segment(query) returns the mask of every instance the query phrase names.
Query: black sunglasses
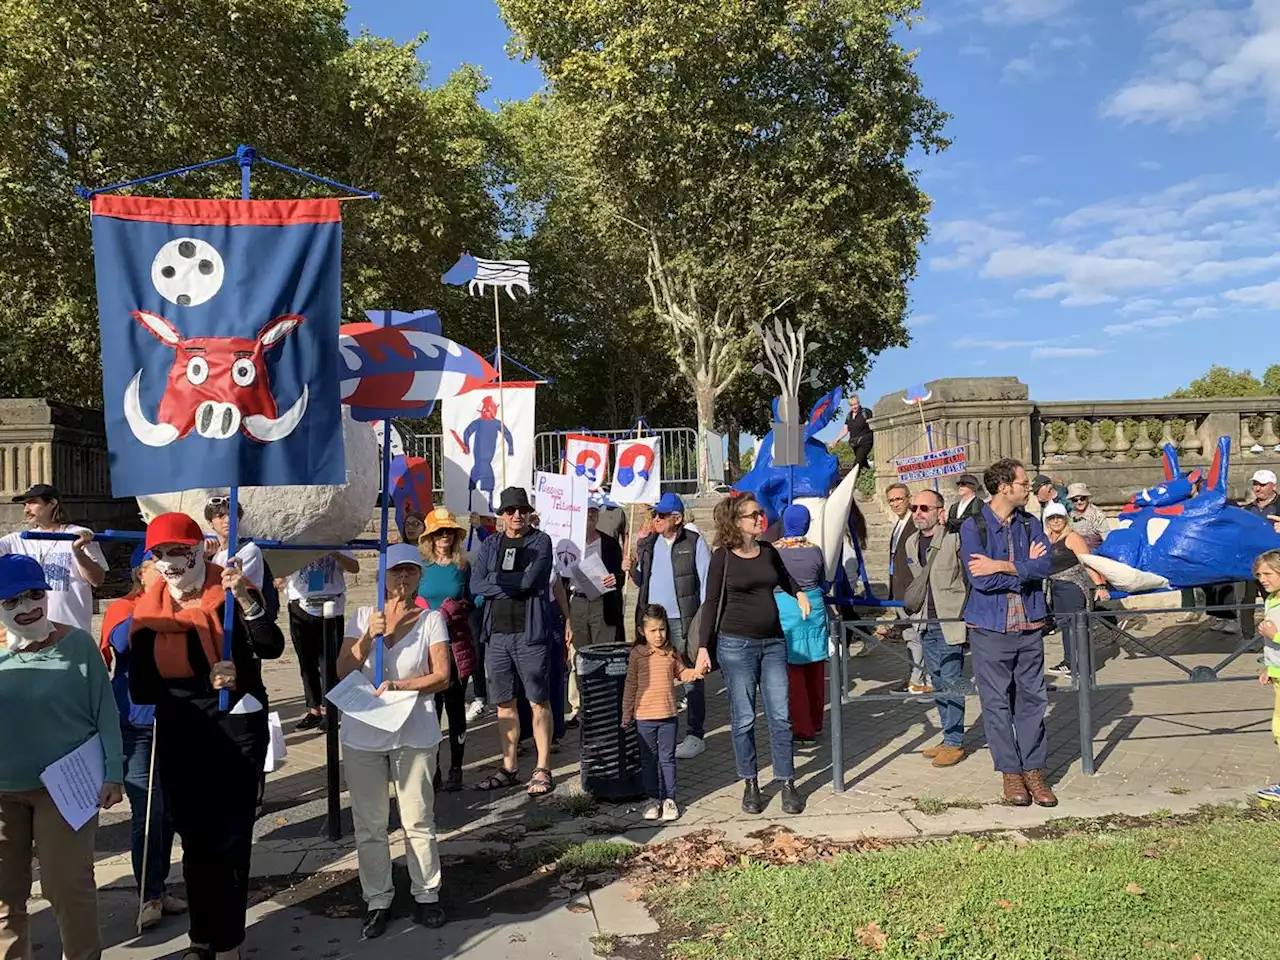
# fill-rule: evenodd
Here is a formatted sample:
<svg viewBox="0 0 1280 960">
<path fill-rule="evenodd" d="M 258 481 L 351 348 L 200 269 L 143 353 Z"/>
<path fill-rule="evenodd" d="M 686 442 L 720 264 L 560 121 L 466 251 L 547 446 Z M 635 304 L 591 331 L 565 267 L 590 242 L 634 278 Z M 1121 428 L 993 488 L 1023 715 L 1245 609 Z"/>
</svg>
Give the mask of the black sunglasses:
<svg viewBox="0 0 1280 960">
<path fill-rule="evenodd" d="M 533 513 L 533 509 L 530 507 L 516 506 L 504 508 L 499 512 L 502 516 L 511 516 L 517 514 L 525 515 Z"/>
<path fill-rule="evenodd" d="M 765 512 L 762 510 L 756 510 L 751 512 L 739 514 L 738 517 L 739 520 L 747 520 L 756 521 L 766 516 Z"/>
</svg>

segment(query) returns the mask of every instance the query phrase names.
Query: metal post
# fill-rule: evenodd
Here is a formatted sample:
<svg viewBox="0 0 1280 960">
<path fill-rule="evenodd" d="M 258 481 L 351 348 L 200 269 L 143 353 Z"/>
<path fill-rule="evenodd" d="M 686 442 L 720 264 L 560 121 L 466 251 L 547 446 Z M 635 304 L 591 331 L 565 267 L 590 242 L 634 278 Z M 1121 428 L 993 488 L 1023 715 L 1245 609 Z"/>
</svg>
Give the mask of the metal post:
<svg viewBox="0 0 1280 960">
<path fill-rule="evenodd" d="M 1081 762 L 1083 773 L 1091 776 L 1095 774 L 1095 762 L 1093 742 L 1092 696 L 1094 680 L 1092 621 L 1087 611 L 1077 611 L 1063 627 L 1067 630 L 1075 652 L 1075 670 L 1077 677 L 1080 732 Z"/>
<path fill-rule="evenodd" d="M 342 838 L 340 785 L 339 770 L 339 732 L 340 712 L 330 703 L 326 710 L 325 734 L 326 742 L 327 833 L 330 841 L 336 841 Z M 330 600 L 323 603 L 324 677 L 324 688 L 326 693 L 337 684 L 337 660 L 341 638 L 342 619 L 338 616 L 336 602 Z"/>
<path fill-rule="evenodd" d="M 842 700 L 849 683 L 849 656 L 847 639 L 842 618 L 837 617 L 837 623 L 839 624 L 840 634 L 837 639 L 837 648 L 838 656 L 833 661 L 833 673 L 836 678 L 837 688 Z"/>
<path fill-rule="evenodd" d="M 829 633 L 828 682 L 830 706 L 830 732 L 832 779 L 833 792 L 839 794 L 845 792 L 845 775 L 843 749 L 843 728 L 842 724 L 843 684 L 840 672 L 841 657 L 836 653 L 844 648 L 843 622 L 838 612 L 833 606 L 829 611 Z"/>
</svg>

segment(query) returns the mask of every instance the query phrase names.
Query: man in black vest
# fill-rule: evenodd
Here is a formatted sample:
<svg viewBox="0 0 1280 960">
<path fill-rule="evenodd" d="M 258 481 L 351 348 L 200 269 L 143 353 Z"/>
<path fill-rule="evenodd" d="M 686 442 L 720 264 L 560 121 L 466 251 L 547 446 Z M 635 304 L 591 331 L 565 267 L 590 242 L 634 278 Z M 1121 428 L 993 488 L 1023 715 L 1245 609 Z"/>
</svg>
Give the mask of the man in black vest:
<svg viewBox="0 0 1280 960">
<path fill-rule="evenodd" d="M 639 587 L 636 632 L 640 632 L 639 614 L 650 604 L 661 604 L 668 612 L 668 635 L 689 668 L 694 666 L 699 643 L 689 627 L 705 597 L 705 584 L 710 561 L 710 551 L 704 538 L 684 525 L 684 504 L 679 496 L 670 492 L 663 495 L 652 511 L 653 532 L 637 542 L 634 566 L 629 555 L 623 564 Z M 676 758 L 689 759 L 705 751 L 705 698 L 704 681 L 700 679 L 685 685 L 688 714 L 686 738 L 676 749 Z"/>
<path fill-rule="evenodd" d="M 849 412 L 842 430 L 829 446 L 831 451 L 841 440 L 846 438 L 855 458 L 855 464 L 863 470 L 870 469 L 869 458 L 874 442 L 874 435 L 869 423 L 865 409 L 861 407 L 858 395 L 854 394 L 849 397 Z"/>
</svg>

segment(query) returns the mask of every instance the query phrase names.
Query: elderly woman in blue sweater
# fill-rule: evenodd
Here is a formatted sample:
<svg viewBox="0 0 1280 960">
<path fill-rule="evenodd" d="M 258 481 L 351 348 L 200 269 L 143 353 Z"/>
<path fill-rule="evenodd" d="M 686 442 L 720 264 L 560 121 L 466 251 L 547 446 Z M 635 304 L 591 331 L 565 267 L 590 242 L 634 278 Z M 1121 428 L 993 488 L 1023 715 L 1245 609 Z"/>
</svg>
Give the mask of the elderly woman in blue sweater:
<svg viewBox="0 0 1280 960">
<path fill-rule="evenodd" d="M 108 674 L 97 645 L 86 631 L 47 619 L 49 586 L 39 563 L 29 556 L 12 554 L 0 557 L 0 621 L 6 633 L 0 651 L 0 729 L 11 732 L 0 755 L 0 957 L 31 957 L 28 906 L 33 878 L 32 863 L 38 854 L 43 895 L 52 903 L 66 960 L 98 960 L 102 955 L 93 865 L 97 815 L 75 830 L 64 818 L 39 776 L 47 767 L 96 737 L 100 741 L 104 780 L 99 793 L 99 807 L 109 809 L 123 798 L 123 763 L 120 725 Z"/>
</svg>

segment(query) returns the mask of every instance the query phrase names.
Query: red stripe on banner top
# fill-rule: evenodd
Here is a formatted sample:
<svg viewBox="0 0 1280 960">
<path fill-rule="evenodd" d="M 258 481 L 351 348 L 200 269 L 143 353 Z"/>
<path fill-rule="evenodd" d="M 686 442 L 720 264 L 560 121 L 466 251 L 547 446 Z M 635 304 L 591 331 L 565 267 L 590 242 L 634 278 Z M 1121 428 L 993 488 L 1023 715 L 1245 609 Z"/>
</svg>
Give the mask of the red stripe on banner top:
<svg viewBox="0 0 1280 960">
<path fill-rule="evenodd" d="M 294 200 L 239 200 L 179 199 L 103 194 L 91 197 L 91 214 L 125 220 L 204 226 L 280 226 L 341 222 L 341 210 L 338 198 Z"/>
</svg>

